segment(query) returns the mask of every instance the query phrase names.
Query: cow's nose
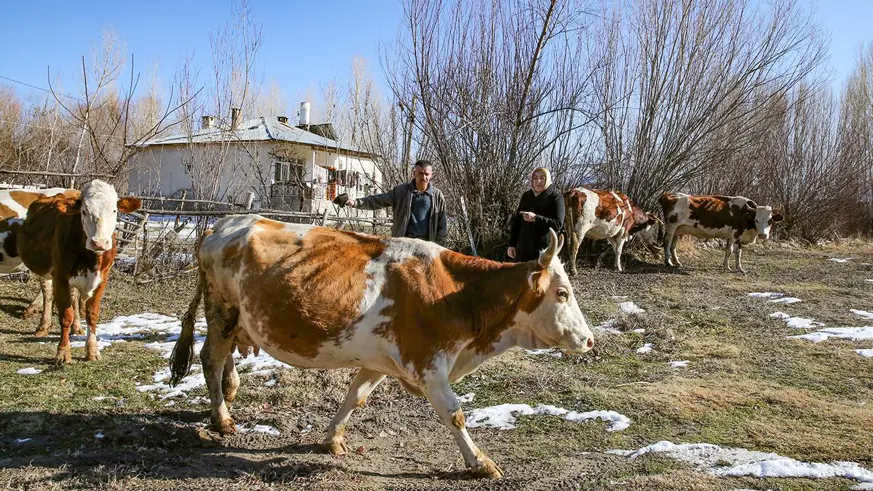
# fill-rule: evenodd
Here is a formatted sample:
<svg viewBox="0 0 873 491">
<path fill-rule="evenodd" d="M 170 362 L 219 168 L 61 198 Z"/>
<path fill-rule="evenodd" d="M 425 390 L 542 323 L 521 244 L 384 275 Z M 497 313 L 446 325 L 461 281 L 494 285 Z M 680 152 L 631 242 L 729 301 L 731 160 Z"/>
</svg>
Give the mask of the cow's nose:
<svg viewBox="0 0 873 491">
<path fill-rule="evenodd" d="M 93 251 L 99 253 L 105 252 L 111 248 L 111 244 L 109 242 L 100 240 L 90 239 L 89 242 L 89 248 Z"/>
<path fill-rule="evenodd" d="M 593 348 L 594 344 L 594 342 L 593 338 L 588 338 L 586 344 L 587 348 L 589 349 Z"/>
</svg>

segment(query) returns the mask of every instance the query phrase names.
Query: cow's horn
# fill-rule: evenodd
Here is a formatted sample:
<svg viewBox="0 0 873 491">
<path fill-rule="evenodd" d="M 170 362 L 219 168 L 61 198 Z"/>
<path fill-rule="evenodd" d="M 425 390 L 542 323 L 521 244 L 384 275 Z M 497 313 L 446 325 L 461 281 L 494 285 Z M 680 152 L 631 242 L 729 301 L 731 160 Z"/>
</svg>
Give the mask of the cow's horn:
<svg viewBox="0 0 873 491">
<path fill-rule="evenodd" d="M 551 263 L 553 258 L 559 253 L 562 248 L 564 243 L 564 239 L 563 235 L 559 237 L 554 230 L 555 229 L 549 228 L 549 243 L 547 248 L 541 252 L 538 263 L 543 268 L 547 268 Z"/>
</svg>

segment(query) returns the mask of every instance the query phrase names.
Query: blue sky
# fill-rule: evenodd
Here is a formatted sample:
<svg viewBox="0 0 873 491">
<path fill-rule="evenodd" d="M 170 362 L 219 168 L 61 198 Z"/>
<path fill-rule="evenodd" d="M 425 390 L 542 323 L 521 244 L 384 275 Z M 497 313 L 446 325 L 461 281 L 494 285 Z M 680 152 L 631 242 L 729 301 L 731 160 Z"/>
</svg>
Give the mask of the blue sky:
<svg viewBox="0 0 873 491">
<path fill-rule="evenodd" d="M 4 5 L 0 25 L 0 75 L 46 88 L 46 69 L 49 64 L 53 73 L 59 72 L 71 88 L 80 57 L 100 42 L 102 28 L 113 28 L 136 57 L 138 70 L 146 74 L 154 63 L 158 64 L 161 82 L 169 83 L 176 68 L 187 53 L 193 53 L 197 64 L 208 70 L 210 55 L 208 36 L 228 19 L 233 1 L 139 0 L 73 2 L 56 0 L 30 1 L 15 0 Z M 401 10 L 400 0 L 346 1 L 322 2 L 253 0 L 250 5 L 257 20 L 263 24 L 264 46 L 259 54 L 265 87 L 274 81 L 282 88 L 290 111 L 295 112 L 297 102 L 308 95 L 318 95 L 321 86 L 333 80 L 341 83 L 348 79 L 353 57 L 360 56 L 369 61 L 371 74 L 381 82 L 379 46 L 393 42 L 399 29 Z M 831 63 L 837 88 L 851 70 L 861 44 L 873 41 L 873 0 L 821 0 L 816 3 L 816 18 L 831 35 Z M 24 97 L 34 90 L 4 80 L 0 82 L 16 87 Z"/>
</svg>

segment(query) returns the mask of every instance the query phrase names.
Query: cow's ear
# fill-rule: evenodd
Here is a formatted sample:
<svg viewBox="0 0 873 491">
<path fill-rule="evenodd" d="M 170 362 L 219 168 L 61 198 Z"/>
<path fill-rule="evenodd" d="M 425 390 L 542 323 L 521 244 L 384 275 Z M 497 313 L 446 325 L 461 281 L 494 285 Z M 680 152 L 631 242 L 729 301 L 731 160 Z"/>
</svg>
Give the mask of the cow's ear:
<svg viewBox="0 0 873 491">
<path fill-rule="evenodd" d="M 62 214 L 69 215 L 73 215 L 77 214 L 81 212 L 82 204 L 82 200 L 79 198 L 64 198 L 58 200 L 55 205 L 56 209 Z"/>
<path fill-rule="evenodd" d="M 785 218 L 779 213 L 773 213 L 772 218 L 773 221 L 776 222 L 782 221 Z"/>
<path fill-rule="evenodd" d="M 117 205 L 118 210 L 123 213 L 131 213 L 141 208 L 142 204 L 140 200 L 136 198 L 130 197 L 125 197 L 118 200 Z"/>
</svg>

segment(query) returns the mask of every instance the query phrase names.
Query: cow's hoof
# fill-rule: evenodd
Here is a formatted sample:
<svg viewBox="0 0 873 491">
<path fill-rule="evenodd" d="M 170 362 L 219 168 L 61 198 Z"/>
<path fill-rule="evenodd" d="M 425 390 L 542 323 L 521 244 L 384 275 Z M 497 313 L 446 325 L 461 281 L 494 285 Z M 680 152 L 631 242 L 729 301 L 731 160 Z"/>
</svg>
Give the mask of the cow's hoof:
<svg viewBox="0 0 873 491">
<path fill-rule="evenodd" d="M 49 333 L 47 329 L 40 328 L 35 331 L 34 334 L 35 337 L 45 337 L 49 335 Z"/>
<path fill-rule="evenodd" d="M 35 314 L 36 310 L 35 308 L 29 307 L 22 312 L 22 317 L 23 319 L 27 319 Z"/>
<path fill-rule="evenodd" d="M 499 479 L 503 477 L 503 472 L 496 463 L 495 463 L 489 458 L 485 457 L 483 461 L 479 462 L 478 465 L 470 469 L 471 473 L 477 477 L 485 477 L 493 479 Z"/>
<path fill-rule="evenodd" d="M 327 452 L 333 455 L 338 456 L 344 455 L 349 452 L 349 450 L 344 437 L 335 437 L 331 439 L 327 439 L 322 442 L 322 445 Z"/>
<path fill-rule="evenodd" d="M 84 335 L 85 333 L 84 329 L 83 329 L 80 327 L 74 327 L 71 329 L 71 333 L 74 335 Z"/>
<path fill-rule="evenodd" d="M 71 354 L 69 350 L 58 350 L 55 360 L 55 366 L 62 367 L 66 364 L 71 363 L 72 359 Z"/>
<path fill-rule="evenodd" d="M 223 436 L 237 434 L 238 430 L 232 418 L 227 418 L 217 423 L 213 423 L 213 428 Z"/>
<path fill-rule="evenodd" d="M 86 357 L 86 361 L 99 361 L 101 360 L 101 356 L 99 352 L 95 350 L 93 352 L 89 351 Z"/>
</svg>

